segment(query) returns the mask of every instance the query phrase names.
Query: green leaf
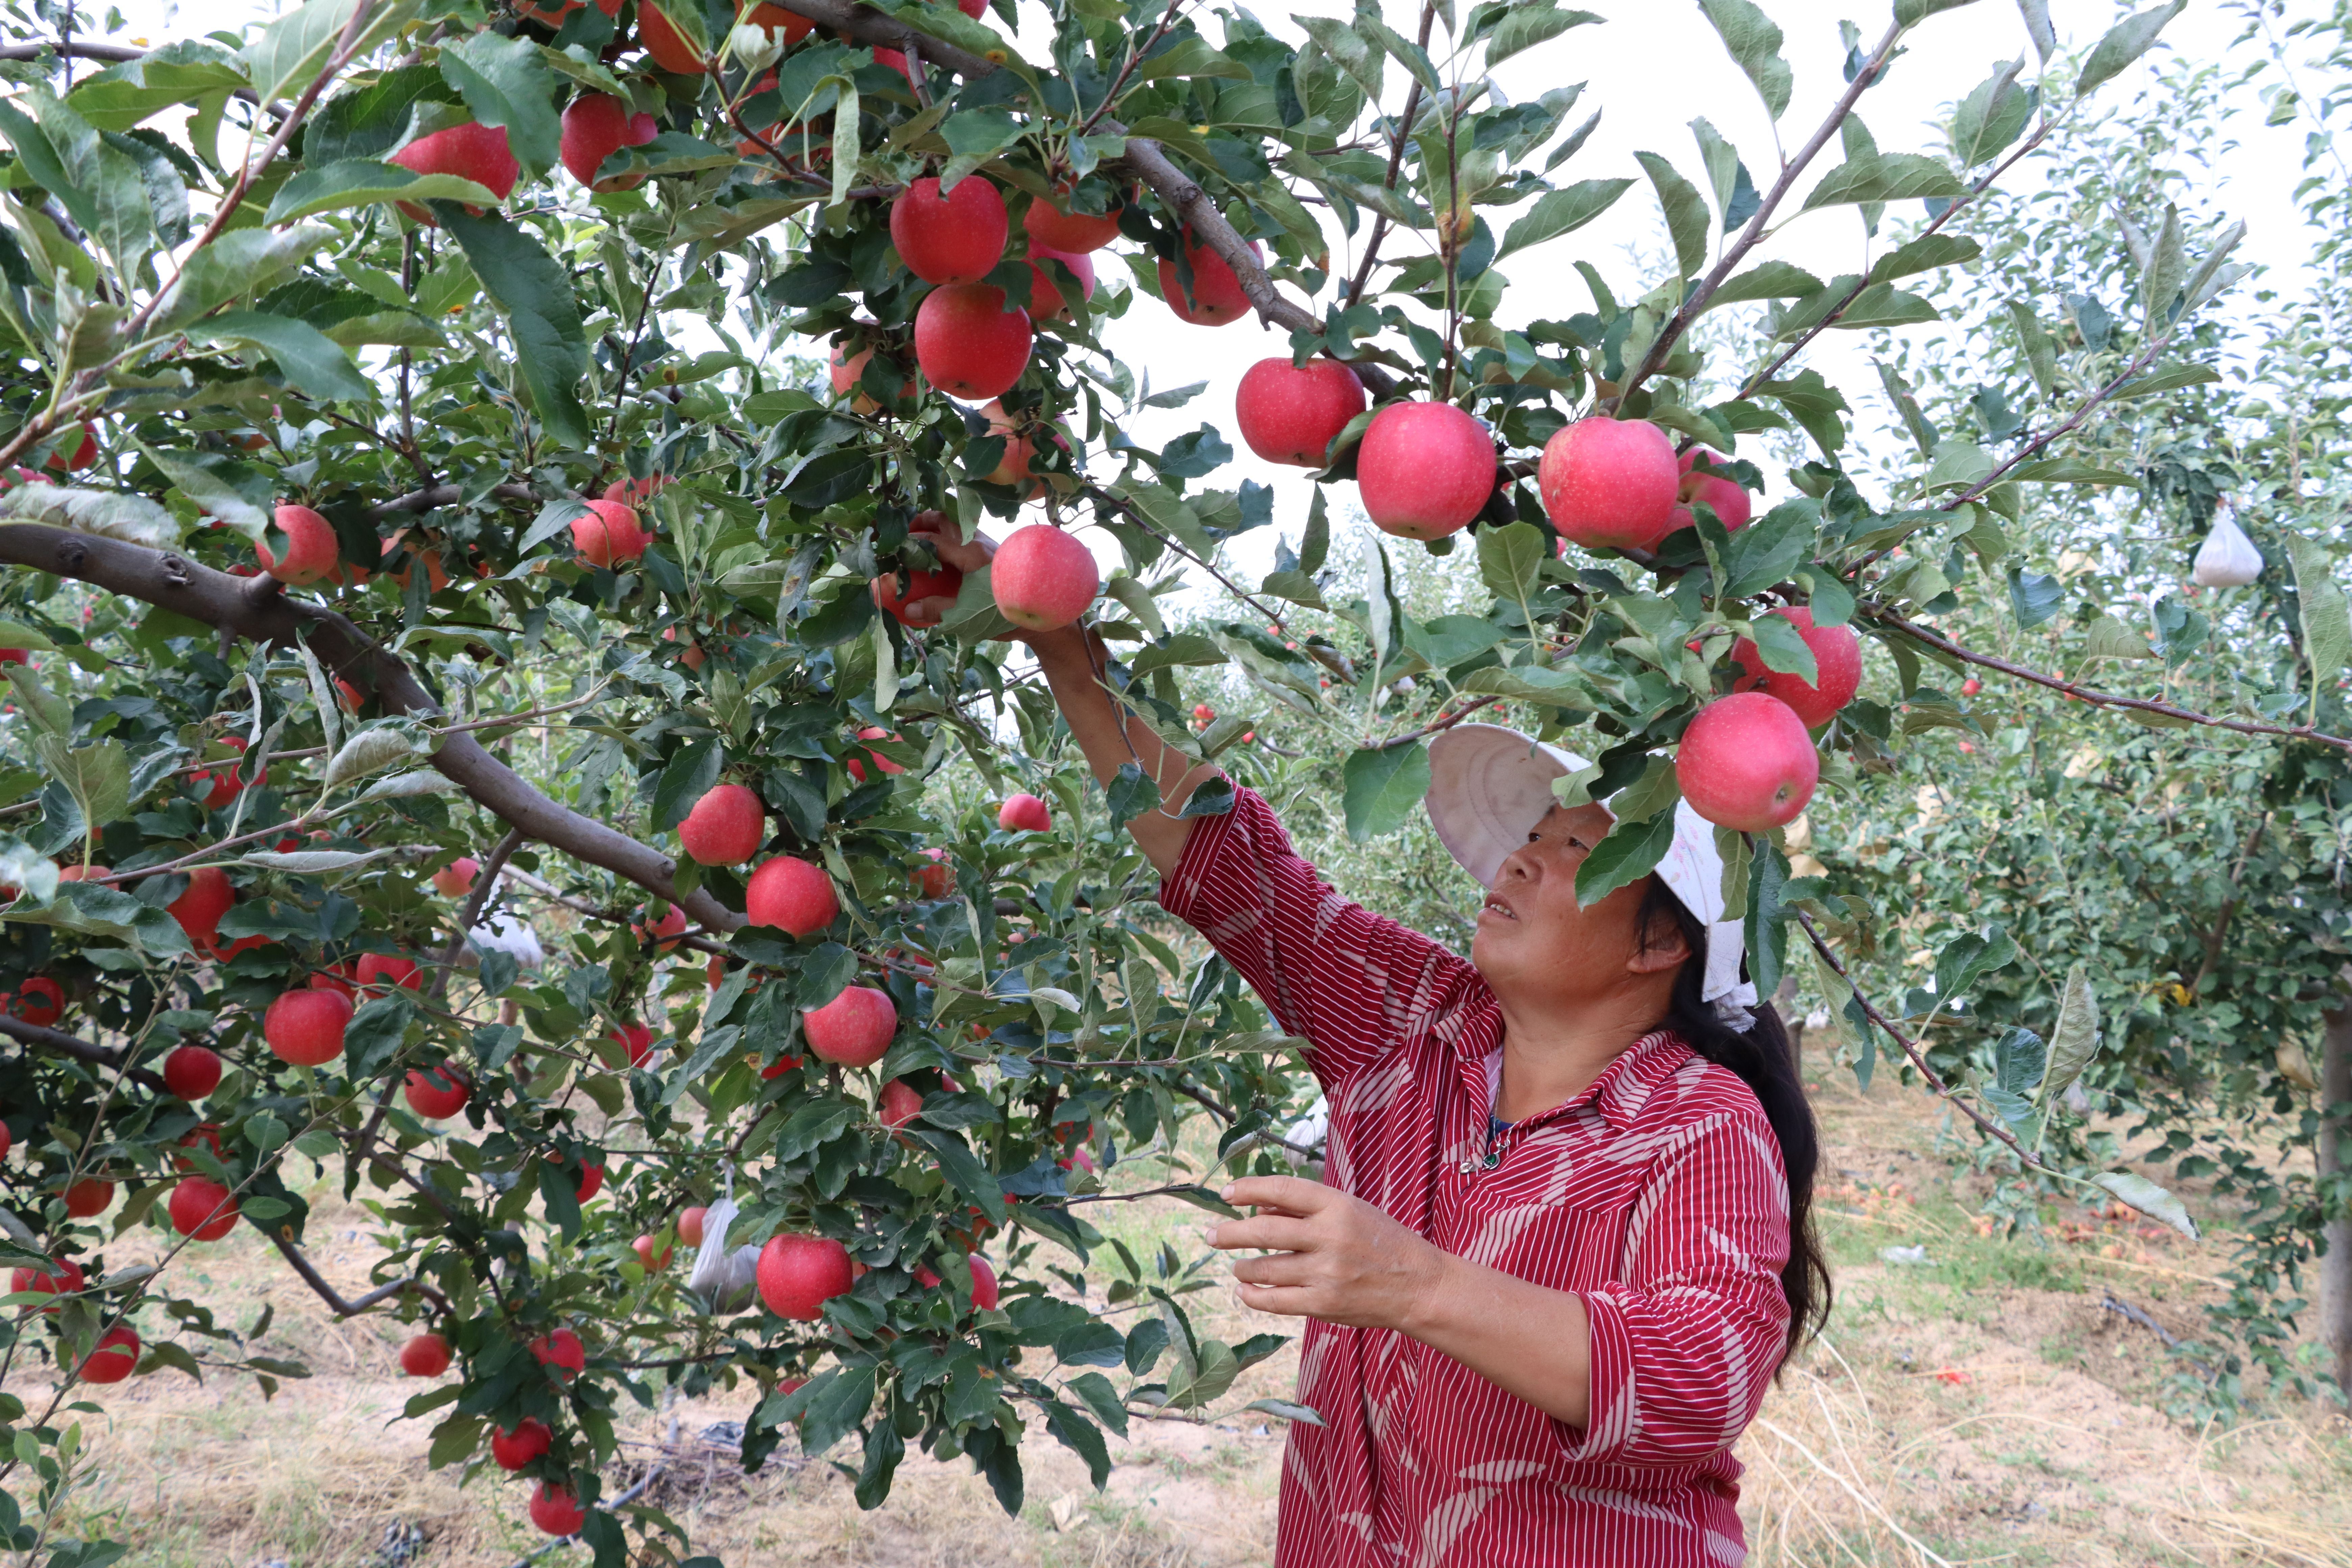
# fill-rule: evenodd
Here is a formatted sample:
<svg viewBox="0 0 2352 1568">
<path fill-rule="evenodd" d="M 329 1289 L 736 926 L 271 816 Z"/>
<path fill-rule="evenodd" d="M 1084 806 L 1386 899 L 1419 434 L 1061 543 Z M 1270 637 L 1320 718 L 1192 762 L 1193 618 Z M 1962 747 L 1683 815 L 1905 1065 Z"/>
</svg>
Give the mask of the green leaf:
<svg viewBox="0 0 2352 1568">
<path fill-rule="evenodd" d="M 362 58 L 370 46 L 407 23 L 418 9 L 417 0 L 398 0 L 377 5 L 371 0 L 310 0 L 303 6 L 278 18 L 246 45 L 242 54 L 258 102 L 298 98 L 327 66 L 356 9 L 363 4 L 372 7 L 355 39 L 352 58 Z"/>
<path fill-rule="evenodd" d="M 1552 6 L 1519 4 L 1511 6 L 1489 34 L 1486 63 L 1489 68 L 1512 56 L 1555 37 L 1576 26 L 1603 20 L 1599 15 L 1583 11 L 1563 11 Z"/>
<path fill-rule="evenodd" d="M 1483 584 L 1499 599 L 1523 600 L 1535 594 L 1538 572 L 1549 555 L 1541 531 L 1530 523 L 1515 522 L 1501 528 L 1484 528 L 1477 533 L 1478 563 Z"/>
<path fill-rule="evenodd" d="M 2096 1184 L 2127 1205 L 2169 1226 L 2191 1239 L 2199 1238 L 2199 1229 L 2181 1201 L 2162 1187 L 2142 1176 L 2128 1173 L 2110 1172 L 2093 1178 Z"/>
<path fill-rule="evenodd" d="M 948 1182 L 980 1208 L 991 1219 L 1002 1224 L 1008 1213 L 1002 1186 L 959 1137 L 946 1131 L 919 1129 L 911 1134 L 932 1150 Z"/>
<path fill-rule="evenodd" d="M 2168 202 L 2142 278 L 2145 331 L 2152 338 L 2161 334 L 2170 324 L 2172 307 L 2186 274 L 2183 232 L 2177 205 Z"/>
<path fill-rule="evenodd" d="M 1694 278 L 1705 270 L 1708 256 L 1709 215 L 1704 196 L 1663 157 L 1653 153 L 1636 152 L 1635 159 L 1651 179 L 1660 200 L 1683 279 Z"/>
<path fill-rule="evenodd" d="M 1802 634 L 1788 617 L 1768 614 L 1752 620 L 1749 628 L 1763 663 L 1770 670 L 1795 675 L 1810 684 L 1819 681 L 1817 660 Z"/>
<path fill-rule="evenodd" d="M 567 273 L 530 236 L 500 217 L 470 217 L 456 203 L 432 203 L 437 219 L 458 242 L 485 290 L 506 316 L 514 340 L 516 358 L 539 417 L 555 438 L 575 448 L 584 448 L 592 438 L 589 419 L 578 389 L 590 366 L 581 318 Z"/>
<path fill-rule="evenodd" d="M 2078 100 L 2126 69 L 2152 46 L 2163 28 L 2187 7 L 2187 0 L 2172 0 L 2171 4 L 2136 14 L 2109 29 L 2092 50 L 2078 79 L 2075 92 Z"/>
<path fill-rule="evenodd" d="M 2062 458 L 2038 461 L 2020 466 L 2004 476 L 2005 481 L 2025 483 L 2085 483 L 2113 485 L 2135 485 L 2139 482 L 2136 477 L 2114 468 L 2100 467 L 2074 458 Z"/>
<path fill-rule="evenodd" d="M 1377 103 L 1382 92 L 1382 53 L 1344 22 L 1337 17 L 1294 16 L 1293 20 L 1361 88 L 1369 99 Z"/>
<path fill-rule="evenodd" d="M 2315 719 L 2318 690 L 2334 682 L 2352 657 L 2352 609 L 2348 609 L 2346 596 L 2333 576 L 2333 558 L 2324 543 L 2290 531 L 2285 537 L 2295 576 L 2303 643 L 2311 671 Z"/>
<path fill-rule="evenodd" d="M 138 58 L 115 64 L 79 81 L 65 100 L 85 121 L 100 131 L 126 132 L 152 115 L 171 108 L 192 104 L 206 95 L 226 93 L 247 86 L 246 73 L 222 47 L 206 39 L 184 39 L 165 44 Z"/>
<path fill-rule="evenodd" d="M 1578 868 L 1574 885 L 1580 907 L 1588 907 L 1653 872 L 1673 843 L 1677 812 L 1664 810 L 1640 821 L 1619 819 Z"/>
<path fill-rule="evenodd" d="M 1275 1398 L 1263 1398 L 1251 1402 L 1243 1407 L 1244 1411 L 1263 1414 L 1289 1422 L 1319 1427 L 1327 1426 L 1324 1420 L 1311 1406 Z"/>
<path fill-rule="evenodd" d="M 239 344 L 266 352 L 295 390 L 318 402 L 373 402 L 376 391 L 341 347 L 306 321 L 252 310 L 236 310 L 215 316 L 188 329 L 191 340 Z"/>
<path fill-rule="evenodd" d="M 793 992 L 793 1005 L 810 1012 L 831 1004 L 857 976 L 857 956 L 843 944 L 828 941 L 818 945 L 803 963 Z"/>
<path fill-rule="evenodd" d="M 1882 203 L 1915 199 L 1958 197 L 1966 193 L 1965 184 L 1940 160 L 1916 153 L 1874 153 L 1852 159 L 1832 169 L 1805 198 L 1802 211 L 1832 205 Z"/>
<path fill-rule="evenodd" d="M 2017 1096 L 2030 1096 L 2042 1080 L 2047 1063 L 2047 1050 L 2040 1036 L 2029 1029 L 2014 1026 L 2004 1033 L 1995 1046 L 1995 1079 L 2004 1091 Z"/>
<path fill-rule="evenodd" d="M 1399 829 L 1426 795 L 1431 780 L 1431 768 L 1426 747 L 1417 743 L 1384 748 L 1364 748 L 1351 753 L 1343 767 L 1343 804 L 1349 836 L 1358 844 Z"/>
<path fill-rule="evenodd" d="M 1610 798 L 1606 806 L 1618 822 L 1645 821 L 1662 811 L 1669 810 L 1682 798 L 1674 761 L 1663 756 L 1650 758 L 1640 778 Z"/>
<path fill-rule="evenodd" d="M 2056 1099 L 2074 1084 L 2096 1056 L 2100 1046 L 2097 1000 L 2084 964 L 2078 962 L 2070 970 L 2063 991 L 2059 1013 L 2050 1039 L 2048 1069 L 2041 1092 L 2045 1100 Z"/>
<path fill-rule="evenodd" d="M 1781 30 L 1752 0 L 1699 0 L 1699 8 L 1720 35 L 1728 54 L 1748 76 L 1773 119 L 1777 121 L 1789 106 L 1792 83 L 1792 71 L 1780 54 L 1784 38 Z"/>
<path fill-rule="evenodd" d="M 1781 503 L 1730 537 L 1724 562 L 1727 580 L 1723 592 L 1733 598 L 1747 598 L 1787 578 L 1800 563 L 1811 558 L 1820 517 L 1819 503 L 1804 498 Z"/>
<path fill-rule="evenodd" d="M 457 42 L 442 44 L 437 60 L 444 78 L 460 93 L 478 123 L 507 129 L 509 150 L 530 176 L 543 173 L 557 160 L 561 128 L 553 100 L 557 84 L 543 58 L 540 46 L 524 37 L 503 37 L 491 30 L 467 33 Z"/>
<path fill-rule="evenodd" d="M 1896 0 L 1894 14 L 1898 24 L 1906 28 L 1914 26 L 1931 16 L 1975 3 L 1975 0 Z"/>
<path fill-rule="evenodd" d="M 335 234 L 327 226 L 312 224 L 288 229 L 235 229 L 222 235 L 192 256 L 177 280 L 168 290 L 150 326 L 156 335 L 173 331 L 249 292 L 258 292 L 275 284 L 282 274 L 299 266 Z"/>
<path fill-rule="evenodd" d="M 657 831 L 668 832 L 683 821 L 703 796 L 717 784 L 724 760 L 717 735 L 702 737 L 679 748 L 664 768 L 656 784 L 652 807 L 654 825 Z"/>
<path fill-rule="evenodd" d="M 2085 659 L 2105 658 L 2154 658 L 2161 657 L 2143 636 L 2111 612 L 2101 615 L 2086 632 L 2084 656 Z"/>
<path fill-rule="evenodd" d="M 1990 161 L 2015 141 L 2022 130 L 2033 106 L 2031 94 L 2015 83 L 2024 61 L 2021 57 L 2000 67 L 1957 106 L 1949 136 L 1958 165 L 1965 170 Z"/>
<path fill-rule="evenodd" d="M 1937 309 L 1925 299 L 1880 282 L 1866 286 L 1830 325 L 1840 330 L 1857 330 L 1899 326 L 1942 320 Z"/>
<path fill-rule="evenodd" d="M 1824 286 L 1820 279 L 1809 272 L 1785 261 L 1767 261 L 1728 279 L 1706 301 L 1708 310 L 1719 305 L 1761 300 L 1803 297 L 1820 291 Z"/>
<path fill-rule="evenodd" d="M 2008 966 L 2019 956 L 2015 942 L 1996 926 L 1984 933 L 1968 932 L 1948 942 L 1936 958 L 1935 975 L 1937 995 L 1946 1003 L 1969 992 L 1980 978 Z"/>
<path fill-rule="evenodd" d="M 1130 79 L 1136 86 L 1167 78 L 1211 78 L 1247 82 L 1252 79 L 1249 68 L 1218 50 L 1198 34 L 1188 34 L 1151 55 L 1139 66 Z"/>
<path fill-rule="evenodd" d="M 2054 576 L 2025 572 L 2011 566 L 2007 574 L 2011 605 L 2021 629 L 2029 629 L 2048 621 L 2055 615 L 2063 596 L 2063 584 Z"/>
<path fill-rule="evenodd" d="M 1113 781 L 1105 790 L 1110 824 L 1114 828 L 1120 827 L 1160 805 L 1160 793 L 1156 784 L 1145 775 L 1134 762 L 1122 763 Z"/>
<path fill-rule="evenodd" d="M 498 205 L 497 195 L 474 182 L 451 174 L 420 175 L 399 166 L 364 159 L 350 159 L 315 168 L 306 168 L 280 186 L 268 209 L 265 221 L 272 226 L 319 214 L 397 200 L 415 202 L 440 199 L 487 207 Z"/>
<path fill-rule="evenodd" d="M 1981 254 L 1981 245 L 1973 238 L 1935 233 L 1916 238 L 1883 256 L 1870 269 L 1869 282 L 1879 283 L 1972 260 Z"/>
<path fill-rule="evenodd" d="M 130 772 L 128 756 L 121 742 L 109 740 L 91 744 L 70 745 L 57 736 L 44 735 L 36 739 L 36 746 L 52 776 L 65 785 L 81 809 L 85 822 L 99 826 L 121 819 L 130 805 Z M 13 678 L 20 667 L 6 667 Z"/>
<path fill-rule="evenodd" d="M 1547 193 L 1538 198 L 1527 215 L 1511 223 L 1496 253 L 1496 259 L 1580 228 L 1605 212 L 1633 184 L 1633 180 L 1622 178 L 1581 181 Z"/>
<path fill-rule="evenodd" d="M 2111 401 L 2126 399 L 2179 389 L 2188 386 L 2220 382 L 2222 378 L 2219 368 L 2205 364 L 2173 364 L 2156 367 L 2142 376 L 2127 384 L 2112 395 Z"/>
</svg>

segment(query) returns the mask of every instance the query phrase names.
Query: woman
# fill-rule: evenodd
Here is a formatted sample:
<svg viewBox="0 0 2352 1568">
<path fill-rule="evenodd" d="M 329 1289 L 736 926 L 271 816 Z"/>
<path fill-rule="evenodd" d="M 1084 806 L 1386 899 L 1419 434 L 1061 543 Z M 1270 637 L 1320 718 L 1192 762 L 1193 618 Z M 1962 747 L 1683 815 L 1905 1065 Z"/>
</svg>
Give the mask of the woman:
<svg viewBox="0 0 2352 1568">
<path fill-rule="evenodd" d="M 1100 642 L 1076 629 L 1027 636 L 1072 732 L 1101 782 L 1132 761 L 1160 785 L 1163 805 L 1129 827 L 1163 878 L 1162 906 L 1200 930 L 1299 1036 L 1331 1108 L 1326 1184 L 1285 1176 L 1236 1180 L 1223 1195 L 1258 1213 L 1210 1230 L 1212 1247 L 1250 1254 L 1233 1269 L 1247 1307 L 1307 1319 L 1297 1394 L 1325 1423 L 1291 1428 L 1281 1491 L 1277 1568 L 1422 1564 L 1723 1568 L 1745 1558 L 1732 1446 L 1785 1354 L 1827 1310 L 1828 1279 L 1808 1221 L 1816 1137 L 1779 1021 L 1739 977 L 1739 925 L 1725 922 L 1712 832 L 1685 808 L 1662 872 L 1580 909 L 1575 870 L 1613 821 L 1605 806 L 1558 805 L 1549 784 L 1582 762 L 1501 729 L 1463 725 L 1433 745 L 1432 818 L 1450 850 L 1489 889 L 1469 960 L 1339 898 L 1296 855 L 1263 798 L 1242 789 L 1228 814 L 1187 819 L 1173 815 L 1214 769 L 1188 763 L 1107 695 Z M 986 545 L 946 546 L 964 570 L 984 563 Z"/>
</svg>

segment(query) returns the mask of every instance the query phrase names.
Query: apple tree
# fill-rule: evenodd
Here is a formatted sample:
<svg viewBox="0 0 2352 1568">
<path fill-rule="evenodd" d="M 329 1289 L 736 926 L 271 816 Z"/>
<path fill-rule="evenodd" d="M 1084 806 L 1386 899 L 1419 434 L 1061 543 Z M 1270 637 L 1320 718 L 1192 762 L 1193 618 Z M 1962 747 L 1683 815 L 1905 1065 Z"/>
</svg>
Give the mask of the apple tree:
<svg viewBox="0 0 2352 1568">
<path fill-rule="evenodd" d="M 1762 991 L 1810 949 L 1836 971 L 1895 912 L 1792 869 L 1782 831 L 1819 786 L 1844 792 L 1915 735 L 1969 721 L 1956 677 L 1980 654 L 1938 626 L 2006 590 L 1992 571 L 2036 489 L 2110 479 L 2073 447 L 2094 411 L 2179 384 L 2202 309 L 2235 278 L 2223 238 L 2161 226 L 2137 268 L 2147 335 L 2006 446 L 1938 449 L 1874 475 L 1847 395 L 1806 358 L 1822 334 L 1935 321 L 1922 280 L 1979 260 L 1999 183 L 2153 46 L 2179 3 L 2125 18 L 2074 58 L 2026 5 L 2031 74 L 2004 67 L 1965 100 L 1949 150 L 1881 151 L 1863 116 L 1954 6 L 1916 0 L 1814 57 L 1835 82 L 1819 123 L 1785 125 L 1796 79 L 1779 27 L 1749 0 L 1700 5 L 1775 130 L 1769 157 L 1696 120 L 1691 151 L 1568 179 L 1594 123 L 1580 86 L 1510 101 L 1496 77 L 1516 56 L 1568 62 L 1590 14 L 1525 2 L 1296 18 L 1297 36 L 1156 0 L 581 5 L 315 0 L 246 37 L 121 47 L 8 26 L 0 536 L 11 693 L 0 964 L 9 1305 L 6 1392 L 0 1529 L 18 1552 L 100 1560 L 63 1537 L 89 1384 L 205 1365 L 294 1377 L 172 1284 L 182 1255 L 250 1224 L 334 1311 L 400 1317 L 435 1461 L 527 1485 L 535 1523 L 591 1542 L 602 1565 L 691 1552 L 672 1521 L 604 1479 L 624 1409 L 716 1388 L 754 1390 L 746 1466 L 794 1433 L 880 1504 L 908 1447 L 971 1462 L 1017 1510 L 1023 1440 L 1044 1429 L 1102 1477 L 1130 1418 L 1209 1408 L 1279 1337 L 1218 1342 L 1181 1310 L 1199 1270 L 1107 1243 L 1092 1205 L 1159 1193 L 1218 1205 L 1181 1141 L 1206 1118 L 1222 1163 L 1272 1161 L 1305 1075 L 1232 970 L 1172 938 L 1121 825 L 1159 802 L 1139 772 L 1093 789 L 1010 632 L 1092 618 L 1118 700 L 1245 784 L 1282 763 L 1242 712 L 1191 721 L 1186 672 L 1232 666 L 1338 773 L 1350 832 L 1393 830 L 1427 787 L 1426 737 L 1471 715 L 1506 716 L 1595 757 L 1570 790 L 1612 800 L 1620 821 L 1579 880 L 1596 898 L 1655 866 L 1679 792 L 1717 819 Z M 1186 402 L 1104 346 L 1109 322 L 1165 308 L 1206 331 L 1251 316 L 1282 332 L 1234 394 L 1242 439 L 1318 480 L 1304 516 L 1278 519 L 1266 487 L 1214 483 L 1234 447 L 1214 423 L 1148 447 L 1145 413 Z M 1948 1076 L 1865 986 L 1853 1014 L 2036 1175 L 2169 1213 L 2154 1184 L 2037 1145 L 1991 1092 Z M 1349 502 L 1478 583 L 1470 611 L 1414 618 L 1376 543 L 1359 598 L 1341 595 L 1330 511 Z M 309 1263 L 303 1193 L 330 1179 L 374 1215 L 388 1247 L 374 1289 L 346 1299 Z M 1565 240 L 1639 187 L 1667 239 L 1656 276 L 1566 255 Z M 1925 202 L 1857 273 L 1822 279 L 1773 252 L 1787 224 L 1882 223 Z M 2242 720 L 2017 670 L 2091 700 L 2336 749 L 2330 712 Z M 1948 994 L 2011 960 L 2014 940 L 1986 930 L 1947 946 Z M 1245 584 L 1229 541 L 1277 529 L 1274 572 Z M 1541 282 L 1539 314 L 1510 305 L 1506 269 Z M 539 952 L 504 921 L 560 910 Z"/>
</svg>

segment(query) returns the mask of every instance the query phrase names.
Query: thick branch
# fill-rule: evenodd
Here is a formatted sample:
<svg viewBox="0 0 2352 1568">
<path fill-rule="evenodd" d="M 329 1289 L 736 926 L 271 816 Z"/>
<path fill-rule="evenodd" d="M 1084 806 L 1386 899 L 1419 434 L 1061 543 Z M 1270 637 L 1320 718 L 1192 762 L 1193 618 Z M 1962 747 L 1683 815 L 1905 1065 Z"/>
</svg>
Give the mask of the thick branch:
<svg viewBox="0 0 2352 1568">
<path fill-rule="evenodd" d="M 2095 706 L 2136 710 L 2201 726 L 2221 728 L 2237 732 L 2310 741 L 2352 752 L 2352 739 L 2326 733 L 2310 725 L 2290 726 L 2220 717 L 2152 700 L 2126 697 L 2049 675 L 2007 659 L 1974 652 L 1938 633 L 1913 622 L 1891 610 L 1864 605 L 1858 613 L 1958 659 L 2046 687 Z"/>
<path fill-rule="evenodd" d="M 338 1317 L 348 1318 L 359 1315 L 378 1303 L 412 1289 L 434 1301 L 445 1314 L 450 1310 L 449 1303 L 440 1291 L 411 1276 L 384 1285 L 353 1300 L 347 1300 L 324 1279 L 295 1243 L 272 1231 L 269 1237 L 295 1271 Z"/>
<path fill-rule="evenodd" d="M 1619 398 L 1630 394 L 1659 368 L 1677 341 L 1706 309 L 1727 278 L 1765 237 L 1775 212 L 1797 179 L 1852 113 L 1862 93 L 1877 81 L 1904 28 L 1903 23 L 1895 22 L 1809 142 L 1787 163 L 1738 237 L 1662 329 L 1634 372 L 1621 386 Z"/>
<path fill-rule="evenodd" d="M 66 576 L 155 605 L 254 641 L 292 647 L 305 631 L 310 647 L 336 674 L 362 674 L 387 711 L 438 720 L 442 711 L 404 663 L 341 616 L 316 605 L 288 598 L 273 578 L 236 578 L 167 552 L 41 524 L 0 524 L 0 561 Z M 481 805 L 531 838 L 620 876 L 681 907 L 703 927 L 732 931 L 744 919 L 699 889 L 681 896 L 672 881 L 676 865 L 668 857 L 550 799 L 467 735 L 450 734 L 430 761 Z"/>
<path fill-rule="evenodd" d="M 426 487 L 373 505 L 370 510 L 372 516 L 379 518 L 394 515 L 422 512 L 459 503 L 464 498 L 464 490 L 456 484 L 440 484 Z M 539 504 L 542 498 L 530 487 L 520 484 L 503 484 L 493 487 L 489 494 L 495 498 L 522 504 Z"/>
<path fill-rule="evenodd" d="M 29 1047 L 65 1056 L 95 1067 L 117 1069 L 124 1060 L 122 1051 L 85 1041 L 73 1035 L 0 1014 L 0 1034 Z M 169 1092 L 162 1077 L 144 1068 L 130 1068 L 125 1076 L 158 1092 Z"/>
</svg>

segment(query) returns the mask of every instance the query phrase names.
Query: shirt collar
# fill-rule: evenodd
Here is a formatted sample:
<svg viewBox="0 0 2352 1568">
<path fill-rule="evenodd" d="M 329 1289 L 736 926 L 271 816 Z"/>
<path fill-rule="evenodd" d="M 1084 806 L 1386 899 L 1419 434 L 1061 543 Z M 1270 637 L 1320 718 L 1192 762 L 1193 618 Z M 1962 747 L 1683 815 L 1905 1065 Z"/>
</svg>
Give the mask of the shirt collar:
<svg viewBox="0 0 2352 1568">
<path fill-rule="evenodd" d="M 1693 1053 L 1673 1030 L 1661 1028 L 1644 1036 L 1617 1058 L 1588 1087 L 1560 1105 L 1523 1119 L 1528 1123 L 1538 1122 L 1591 1104 L 1614 1131 L 1630 1129 L 1653 1090 L 1688 1060 Z M 1493 1027 L 1467 1030 L 1462 1043 L 1465 1057 L 1475 1043 L 1483 1041 L 1485 1048 L 1474 1060 L 1488 1089 L 1487 1113 L 1493 1116 L 1499 1074 L 1502 1031 L 1498 1009 L 1492 1011 Z"/>
</svg>

